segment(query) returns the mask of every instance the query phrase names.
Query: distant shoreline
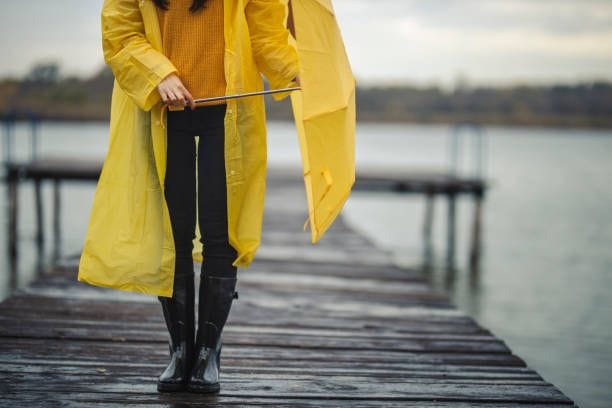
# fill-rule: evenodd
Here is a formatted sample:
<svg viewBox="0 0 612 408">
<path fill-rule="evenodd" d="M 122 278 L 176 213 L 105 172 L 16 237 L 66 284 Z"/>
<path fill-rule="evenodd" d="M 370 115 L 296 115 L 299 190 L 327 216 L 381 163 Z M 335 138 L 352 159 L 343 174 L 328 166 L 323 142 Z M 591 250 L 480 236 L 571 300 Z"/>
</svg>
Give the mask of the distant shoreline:
<svg viewBox="0 0 612 408">
<path fill-rule="evenodd" d="M 405 125 L 440 125 L 453 126 L 459 124 L 473 124 L 488 128 L 530 128 L 555 129 L 564 130 L 562 129 L 590 130 L 600 131 L 612 130 L 612 125 L 602 126 L 584 126 L 574 123 L 570 123 L 550 122 L 546 123 L 538 122 L 519 122 L 515 121 L 509 122 L 500 121 L 482 122 L 458 121 L 453 122 L 441 120 L 437 121 L 416 121 L 404 120 L 400 121 L 386 120 L 385 121 L 370 119 L 358 119 L 357 124 Z M 92 124 L 109 125 L 109 118 L 73 118 L 51 117 L 49 118 L 40 118 L 39 124 L 47 123 L 58 124 Z M 293 119 L 279 118 L 272 117 L 268 115 L 268 121 L 289 122 L 293 122 Z M 22 125 L 31 123 L 26 119 L 17 119 L 13 123 Z"/>
<path fill-rule="evenodd" d="M 406 85 L 357 87 L 356 92 L 358 123 L 439 124 L 471 123 L 487 126 L 563 128 L 582 129 L 612 129 L 612 83 L 599 81 L 570 84 L 542 85 L 521 85 L 501 87 L 467 87 L 446 91 L 435 85 L 424 87 Z M 90 78 L 60 77 L 53 66 L 42 66 L 28 77 L 21 79 L 0 79 L 0 121 L 10 117 L 16 120 L 23 120 L 33 113 L 41 120 L 52 122 L 104 122 L 109 121 L 112 89 L 114 81 L 113 73 L 106 66 Z M 267 96 L 265 100 L 267 117 L 274 120 L 292 120 L 292 110 L 288 97 L 278 103 Z"/>
</svg>

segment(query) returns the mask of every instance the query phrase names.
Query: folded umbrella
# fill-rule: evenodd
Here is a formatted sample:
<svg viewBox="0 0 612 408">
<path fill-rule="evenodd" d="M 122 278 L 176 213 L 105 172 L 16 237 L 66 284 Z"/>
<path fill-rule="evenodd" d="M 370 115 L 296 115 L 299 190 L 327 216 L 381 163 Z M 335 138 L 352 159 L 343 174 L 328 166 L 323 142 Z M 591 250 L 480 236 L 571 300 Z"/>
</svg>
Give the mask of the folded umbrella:
<svg viewBox="0 0 612 408">
<path fill-rule="evenodd" d="M 302 158 L 303 173 L 309 212 L 305 225 L 310 224 L 312 244 L 316 243 L 333 223 L 349 196 L 355 180 L 355 81 L 332 6 L 331 0 L 289 0 L 290 16 L 288 24 L 293 31 L 300 62 L 300 81 L 302 90 L 291 94 L 291 98 Z"/>
</svg>

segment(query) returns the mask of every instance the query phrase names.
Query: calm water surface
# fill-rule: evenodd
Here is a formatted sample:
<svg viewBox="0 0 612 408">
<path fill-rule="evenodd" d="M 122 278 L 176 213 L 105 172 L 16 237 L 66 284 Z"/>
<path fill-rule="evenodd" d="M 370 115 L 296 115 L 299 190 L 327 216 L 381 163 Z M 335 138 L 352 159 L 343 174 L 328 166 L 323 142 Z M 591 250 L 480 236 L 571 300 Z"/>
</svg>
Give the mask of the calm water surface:
<svg viewBox="0 0 612 408">
<path fill-rule="evenodd" d="M 492 184 L 484 205 L 482 273 L 479 284 L 473 288 L 467 281 L 467 247 L 472 206 L 469 198 L 461 199 L 458 204 L 457 280 L 447 289 L 454 302 L 505 341 L 514 352 L 583 407 L 610 407 L 612 403 L 612 299 L 608 291 L 612 288 L 612 131 L 598 131 L 497 127 L 486 129 L 488 150 L 486 174 Z M 351 225 L 369 235 L 382 246 L 392 250 L 399 264 L 411 266 L 421 263 L 420 233 L 424 207 L 422 197 L 354 192 L 342 213 Z M 391 168 L 419 166 L 438 168 L 447 166 L 448 126 L 432 126 L 363 124 L 358 127 L 357 152 L 358 165 Z M 81 157 L 103 158 L 108 144 L 108 125 L 104 124 L 44 124 L 41 129 L 41 151 L 47 155 L 77 155 Z M 79 256 L 94 190 L 93 184 L 66 183 L 63 188 L 63 253 Z M 21 238 L 20 286 L 32 279 L 34 262 L 32 189 L 28 186 L 20 191 L 21 206 L 19 217 Z M 299 156 L 294 127 L 289 123 L 274 122 L 269 125 L 269 159 L 271 164 L 299 164 Z M 436 264 L 441 270 L 444 264 L 445 202 L 437 201 L 434 228 Z M 18 157 L 27 157 L 27 126 L 18 126 Z M 6 296 L 8 276 L 0 275 L 0 298 Z M 6 249 L 6 227 L 0 231 L 0 245 Z M 47 203 L 51 203 L 51 188 L 47 185 L 43 192 Z M 45 210 L 47 231 L 51 231 L 49 206 Z M 469 154 L 462 165 L 469 170 Z M 6 209 L 6 193 L 0 199 Z M 6 210 L 0 216 L 6 226 Z"/>
</svg>

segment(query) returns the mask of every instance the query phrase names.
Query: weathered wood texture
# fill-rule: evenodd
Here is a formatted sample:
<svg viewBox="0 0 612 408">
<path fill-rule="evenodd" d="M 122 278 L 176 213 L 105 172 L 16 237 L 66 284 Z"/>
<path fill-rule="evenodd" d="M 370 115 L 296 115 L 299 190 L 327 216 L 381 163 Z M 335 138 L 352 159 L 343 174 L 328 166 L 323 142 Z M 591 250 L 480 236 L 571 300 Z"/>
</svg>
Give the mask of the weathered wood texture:
<svg viewBox="0 0 612 408">
<path fill-rule="evenodd" d="M 302 186 L 297 178 L 294 184 L 268 185 L 263 243 L 251 268 L 239 270 L 238 290 L 241 297 L 235 301 L 225 331 L 221 368 L 221 394 L 208 396 L 185 393 L 159 394 L 155 382 L 168 360 L 167 335 L 157 298 L 94 287 L 76 281 L 76 267 L 57 268 L 0 304 L 0 400 L 2 406 L 129 406 L 165 407 L 186 404 L 195 406 L 352 407 L 465 407 L 572 406 L 573 402 L 531 369 L 500 340 L 451 305 L 443 293 L 434 292 L 418 272 L 393 266 L 389 254 L 349 227 L 340 217 L 316 247 L 309 244 L 309 232 L 300 231 L 306 215 Z M 196 263 L 196 285 L 200 282 Z"/>
</svg>

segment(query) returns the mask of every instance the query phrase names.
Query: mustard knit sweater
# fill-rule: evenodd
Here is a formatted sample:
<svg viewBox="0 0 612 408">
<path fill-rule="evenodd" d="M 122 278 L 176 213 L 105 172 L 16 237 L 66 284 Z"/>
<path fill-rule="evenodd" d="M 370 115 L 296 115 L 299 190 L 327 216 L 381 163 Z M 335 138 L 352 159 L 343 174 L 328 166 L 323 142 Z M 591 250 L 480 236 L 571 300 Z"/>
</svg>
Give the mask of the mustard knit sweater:
<svg viewBox="0 0 612 408">
<path fill-rule="evenodd" d="M 226 89 L 226 81 L 224 71 L 224 31 L 223 0 L 208 0 L 204 8 L 192 14 L 189 10 L 193 0 L 170 0 L 168 10 L 157 8 L 157 13 L 162 37 L 163 51 L 178 70 L 178 75 L 181 80 L 194 99 L 225 95 Z M 209 105 L 226 103 L 223 101 L 216 101 L 197 105 Z"/>
</svg>

